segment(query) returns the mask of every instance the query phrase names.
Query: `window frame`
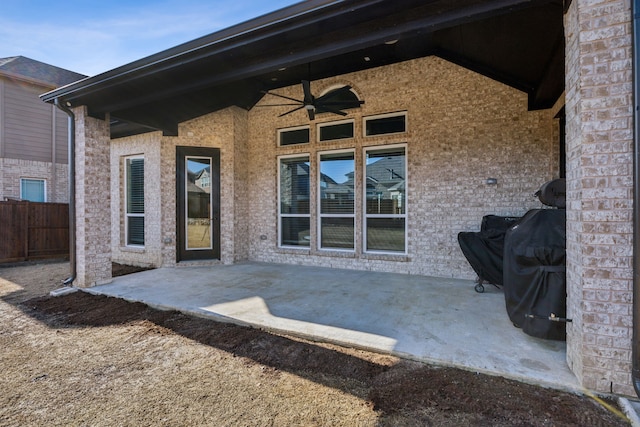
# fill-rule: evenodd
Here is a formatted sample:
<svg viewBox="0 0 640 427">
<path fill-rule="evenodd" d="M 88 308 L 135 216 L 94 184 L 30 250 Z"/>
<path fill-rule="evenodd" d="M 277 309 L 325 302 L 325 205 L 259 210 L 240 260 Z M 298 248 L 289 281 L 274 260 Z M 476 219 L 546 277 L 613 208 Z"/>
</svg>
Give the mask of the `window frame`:
<svg viewBox="0 0 640 427">
<path fill-rule="evenodd" d="M 363 117 L 363 122 L 362 131 L 363 137 L 367 138 L 398 135 L 404 134 L 408 132 L 408 116 L 407 111 L 400 111 L 398 112 L 386 113 L 368 116 Z M 373 120 L 388 118 L 393 117 L 399 117 L 404 116 L 405 127 L 405 131 L 385 133 L 367 135 L 367 122 Z"/>
<path fill-rule="evenodd" d="M 356 148 L 349 148 L 347 149 L 317 151 L 317 166 L 316 183 L 317 187 L 316 196 L 316 210 L 317 242 L 316 246 L 319 251 L 335 251 L 351 253 L 355 253 L 356 249 L 358 224 L 357 223 L 356 213 L 358 208 L 358 198 L 356 193 L 357 189 L 356 185 L 357 175 Z M 349 153 L 353 156 L 354 174 L 354 189 L 353 212 L 350 214 L 339 213 L 341 214 L 323 214 L 322 211 L 321 189 L 322 163 L 321 159 L 323 155 L 340 154 L 345 154 Z M 353 228 L 354 232 L 352 248 L 322 247 L 322 218 L 351 218 L 353 221 Z"/>
<path fill-rule="evenodd" d="M 362 178 L 362 196 L 363 200 L 362 207 L 362 219 L 361 228 L 363 244 L 362 251 L 363 254 L 408 255 L 408 199 L 407 182 L 409 181 L 408 172 L 408 143 L 393 144 L 363 147 Z M 404 214 L 367 214 L 367 152 L 391 150 L 400 148 L 404 150 L 405 189 L 404 196 Z M 368 222 L 369 218 L 374 219 L 379 218 L 383 219 L 388 218 L 402 218 L 404 221 L 404 251 L 376 250 L 368 250 L 367 247 Z"/>
<path fill-rule="evenodd" d="M 311 246 L 311 176 L 311 153 L 298 153 L 296 154 L 282 155 L 277 157 L 277 210 L 278 214 L 277 233 L 277 244 L 279 248 L 302 250 L 309 250 Z M 309 177 L 308 181 L 309 203 L 309 212 L 306 214 L 290 214 L 292 213 L 283 214 L 282 209 L 281 165 L 283 160 L 290 159 L 303 158 L 306 157 L 309 164 Z M 310 227 L 309 234 L 309 245 L 287 245 L 283 244 L 282 239 L 283 225 L 282 218 L 308 218 Z"/>
<path fill-rule="evenodd" d="M 34 201 L 32 202 L 45 203 L 47 202 L 47 180 L 44 178 L 37 178 L 21 177 L 20 180 L 20 199 L 23 200 L 27 200 L 25 197 L 23 189 L 23 183 L 26 183 L 27 181 L 34 182 L 42 182 L 43 196 L 43 200 L 41 201 Z"/>
<path fill-rule="evenodd" d="M 305 144 L 309 144 L 311 141 L 311 125 L 301 125 L 299 126 L 289 127 L 285 128 L 277 129 L 277 147 L 294 147 L 299 146 Z M 282 134 L 287 132 L 294 131 L 302 130 L 305 129 L 309 131 L 309 137 L 307 141 L 293 144 L 288 144 L 282 145 Z"/>
<path fill-rule="evenodd" d="M 145 166 L 145 160 L 144 155 L 141 154 L 137 155 L 123 156 L 124 174 L 124 242 L 126 247 L 139 248 L 144 248 L 146 243 L 146 230 L 145 223 L 146 207 L 144 202 Z M 142 181 L 143 189 L 142 188 L 143 195 L 143 213 L 129 213 L 129 195 L 128 162 L 132 160 L 143 160 L 143 183 Z M 134 217 L 139 218 L 143 218 L 143 244 L 135 244 L 129 243 L 129 219 Z"/>
</svg>

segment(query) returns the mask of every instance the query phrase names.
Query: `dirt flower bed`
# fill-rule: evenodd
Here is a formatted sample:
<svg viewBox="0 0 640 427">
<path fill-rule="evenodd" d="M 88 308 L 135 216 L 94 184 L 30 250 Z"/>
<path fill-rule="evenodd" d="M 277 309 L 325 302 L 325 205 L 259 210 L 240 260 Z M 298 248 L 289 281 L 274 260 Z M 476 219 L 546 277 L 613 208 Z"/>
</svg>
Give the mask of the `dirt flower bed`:
<svg viewBox="0 0 640 427">
<path fill-rule="evenodd" d="M 0 269 L 0 362 L 3 369 L 0 382 L 0 425 L 29 425 L 154 426 L 158 425 L 267 426 L 623 426 L 629 423 L 591 398 L 456 369 L 435 367 L 369 352 L 316 343 L 168 311 L 158 311 L 137 303 L 79 292 L 56 297 L 47 296 L 68 274 L 68 264 L 52 264 Z"/>
</svg>

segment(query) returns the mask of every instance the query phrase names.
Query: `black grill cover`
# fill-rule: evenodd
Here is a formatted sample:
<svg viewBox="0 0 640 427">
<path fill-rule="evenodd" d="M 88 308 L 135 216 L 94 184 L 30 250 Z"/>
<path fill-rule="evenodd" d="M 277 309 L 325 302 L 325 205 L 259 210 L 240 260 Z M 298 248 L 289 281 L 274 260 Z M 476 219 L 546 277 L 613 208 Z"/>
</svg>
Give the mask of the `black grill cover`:
<svg viewBox="0 0 640 427">
<path fill-rule="evenodd" d="M 485 280 L 495 285 L 503 285 L 503 259 L 504 239 L 507 229 L 520 219 L 519 217 L 505 217 L 493 215 L 487 215 L 482 218 L 481 228 L 480 232 L 460 232 L 458 235 L 458 240 L 461 250 L 471 266 L 481 280 Z"/>
<path fill-rule="evenodd" d="M 565 209 L 538 209 L 529 211 L 517 224 L 508 230 L 505 237 L 504 256 L 504 291 L 508 315 L 515 326 L 522 327 L 523 331 L 529 335 L 540 338 L 559 340 L 565 340 L 565 322 L 550 321 L 548 317 L 566 318 L 566 287 L 565 264 L 566 242 Z"/>
</svg>

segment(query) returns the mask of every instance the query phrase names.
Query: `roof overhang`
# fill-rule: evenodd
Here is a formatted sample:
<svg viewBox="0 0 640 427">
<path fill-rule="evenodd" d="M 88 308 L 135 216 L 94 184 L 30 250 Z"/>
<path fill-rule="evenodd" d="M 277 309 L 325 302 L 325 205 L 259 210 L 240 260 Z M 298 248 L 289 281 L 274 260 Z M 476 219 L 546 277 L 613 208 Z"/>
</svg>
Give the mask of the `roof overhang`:
<svg viewBox="0 0 640 427">
<path fill-rule="evenodd" d="M 296 84 L 302 79 L 315 80 L 431 55 L 437 55 L 528 93 L 530 109 L 549 108 L 564 91 L 564 63 L 563 0 L 504 0 L 492 1 L 470 0 L 309 0 L 271 13 L 50 92 L 42 96 L 43 101 L 52 102 L 57 98 L 69 106 L 87 105 L 90 116 L 103 117 L 109 112 L 112 122 L 111 131 L 114 138 L 158 129 L 169 135 L 176 135 L 178 123 L 233 105 L 249 109 L 263 96 L 263 91 Z"/>
</svg>

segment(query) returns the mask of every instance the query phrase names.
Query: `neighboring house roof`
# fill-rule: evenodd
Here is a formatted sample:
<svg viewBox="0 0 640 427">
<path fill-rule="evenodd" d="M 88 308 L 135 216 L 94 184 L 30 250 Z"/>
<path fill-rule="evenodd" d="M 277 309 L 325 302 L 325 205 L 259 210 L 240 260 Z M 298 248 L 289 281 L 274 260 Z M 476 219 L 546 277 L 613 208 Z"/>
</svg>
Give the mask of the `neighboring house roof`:
<svg viewBox="0 0 640 427">
<path fill-rule="evenodd" d="M 188 182 L 187 185 L 187 192 L 190 193 L 206 193 L 206 191 L 200 187 L 191 182 Z"/>
<path fill-rule="evenodd" d="M 210 173 L 209 172 L 210 167 L 206 167 L 204 168 L 198 172 L 195 179 L 197 180 L 201 178 L 204 174 L 204 176 L 209 176 Z"/>
<path fill-rule="evenodd" d="M 389 0 L 308 0 L 200 38 L 44 95 L 43 100 L 51 103 L 57 98 L 73 106 L 87 105 L 92 116 L 102 118 L 109 112 L 112 121 L 111 136 L 115 138 L 158 129 L 169 135 L 176 135 L 178 123 L 234 105 L 250 110 L 264 95 L 264 91 L 298 84 L 302 80 L 315 80 L 431 55 L 436 55 L 523 91 L 529 95 L 529 107 L 534 109 L 551 107 L 564 91 L 564 57 L 563 0 Z"/>
<path fill-rule="evenodd" d="M 77 81 L 87 77 L 87 76 L 25 57 L 21 56 L 13 56 L 15 57 L 0 58 L 0 75 L 5 75 L 9 77 L 18 78 L 53 87 L 60 87 Z"/>
<path fill-rule="evenodd" d="M 377 182 L 391 182 L 396 183 L 405 180 L 405 161 L 404 157 L 394 156 L 390 156 L 388 157 L 383 157 L 366 165 L 366 169 L 367 177 L 373 178 Z"/>
</svg>

